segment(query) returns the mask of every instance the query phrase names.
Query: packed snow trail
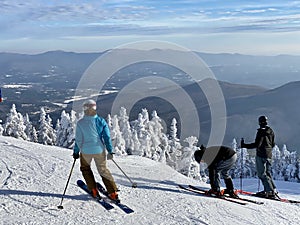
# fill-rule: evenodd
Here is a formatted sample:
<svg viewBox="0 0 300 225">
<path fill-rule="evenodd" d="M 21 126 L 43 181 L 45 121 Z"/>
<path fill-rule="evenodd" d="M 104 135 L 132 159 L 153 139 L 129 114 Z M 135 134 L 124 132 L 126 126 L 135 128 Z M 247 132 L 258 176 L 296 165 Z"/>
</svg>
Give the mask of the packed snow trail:
<svg viewBox="0 0 300 225">
<path fill-rule="evenodd" d="M 126 214 L 117 207 L 108 212 L 96 202 L 89 200 L 88 195 L 78 188 L 76 181 L 82 178 L 79 168 L 79 161 L 77 161 L 63 202 L 64 210 L 58 208 L 73 161 L 71 150 L 50 146 L 46 146 L 15 139 L 10 137 L 0 137 L 0 224 L 6 225 L 25 224 L 94 224 L 99 223 L 106 225 L 133 224 L 131 225 L 149 224 L 215 224 L 298 224 L 300 217 L 300 206 L 265 199 L 263 205 L 249 204 L 243 206 L 212 198 L 203 197 L 193 193 L 182 193 L 178 188 L 179 184 L 184 185 L 189 184 L 206 189 L 210 186 L 202 182 L 195 181 L 180 174 L 164 164 L 153 161 L 149 159 L 136 156 L 116 156 L 115 160 L 131 179 L 137 183 L 138 188 L 132 188 L 128 180 L 112 162 L 108 161 L 108 165 L 120 190 L 119 195 L 123 203 L 129 205 L 135 212 L 131 214 Z M 300 200 L 300 184 L 296 183 L 275 181 L 281 197 Z M 257 191 L 257 179 L 244 179 L 243 184 L 243 189 L 249 191 Z M 96 181 L 101 181 L 99 175 L 95 172 Z M 96 171 L 94 164 L 92 169 Z M 237 186 L 240 180 L 236 180 Z"/>
</svg>

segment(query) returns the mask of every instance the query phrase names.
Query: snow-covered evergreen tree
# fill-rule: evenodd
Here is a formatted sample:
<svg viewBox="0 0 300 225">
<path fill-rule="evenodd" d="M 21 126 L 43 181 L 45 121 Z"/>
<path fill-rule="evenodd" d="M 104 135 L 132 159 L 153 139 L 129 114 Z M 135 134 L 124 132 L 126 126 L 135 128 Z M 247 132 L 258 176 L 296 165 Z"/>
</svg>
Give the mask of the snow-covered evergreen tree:
<svg viewBox="0 0 300 225">
<path fill-rule="evenodd" d="M 76 119 L 75 112 L 73 111 L 71 111 L 71 116 L 63 110 L 61 114 L 60 120 L 57 121 L 56 128 L 56 145 L 59 146 L 66 148 L 73 148 L 75 140 L 75 133 Z"/>
<path fill-rule="evenodd" d="M 28 141 L 37 143 L 38 142 L 38 138 L 36 129 L 35 128 L 32 124 L 29 118 L 29 116 L 30 115 L 26 114 L 24 120 L 25 130 L 26 136 L 27 134 L 27 139 Z"/>
<path fill-rule="evenodd" d="M 149 134 L 147 132 L 146 134 L 142 136 L 141 135 L 139 139 L 141 144 L 141 148 L 143 152 L 143 156 L 148 158 L 152 158 L 151 140 L 151 138 Z"/>
<path fill-rule="evenodd" d="M 38 137 L 38 142 L 42 144 L 49 145 L 55 145 L 56 141 L 56 136 L 55 131 L 52 125 L 52 121 L 49 115 L 47 115 L 44 108 L 43 107 L 41 108 L 39 124 Z"/>
<path fill-rule="evenodd" d="M 236 166 L 233 175 L 233 177 L 237 178 L 242 176 L 244 178 L 249 177 L 253 177 L 253 168 L 252 164 L 255 164 L 254 160 L 252 160 L 246 148 L 239 148 L 235 151 L 237 151 L 237 157 Z"/>
<path fill-rule="evenodd" d="M 273 179 L 276 180 L 283 180 L 282 172 L 283 164 L 281 156 L 281 152 L 278 146 L 276 144 L 272 151 L 272 161 L 273 159 L 272 167 Z"/>
<path fill-rule="evenodd" d="M 188 143 L 188 146 L 183 148 L 181 159 L 178 163 L 178 171 L 183 174 L 189 177 L 191 177 L 199 180 L 200 176 L 200 170 L 199 165 L 195 160 L 193 156 L 195 151 L 199 149 L 196 145 L 198 141 L 198 140 L 196 137 L 192 136 L 185 139 L 184 142 Z"/>
<path fill-rule="evenodd" d="M 0 136 L 4 135 L 3 134 L 4 129 L 1 123 L 2 123 L 2 120 L 0 118 Z"/>
<path fill-rule="evenodd" d="M 148 112 L 145 108 L 141 111 L 143 112 L 138 114 L 138 119 L 134 121 L 131 123 L 133 128 L 137 134 L 137 136 L 141 145 L 140 145 L 142 153 L 142 156 L 149 158 L 152 158 L 151 140 L 151 136 L 149 132 L 149 117 Z"/>
<path fill-rule="evenodd" d="M 116 154 L 122 155 L 126 154 L 126 143 L 122 135 L 122 133 L 120 130 L 118 116 L 116 115 L 114 115 L 112 119 L 112 122 L 111 137 L 114 148 Z"/>
<path fill-rule="evenodd" d="M 238 145 L 236 140 L 234 137 L 232 144 L 231 145 L 233 146 L 231 146 L 233 150 L 237 151 L 238 147 Z"/>
<path fill-rule="evenodd" d="M 76 126 L 78 119 L 77 121 L 76 112 L 72 110 L 71 109 L 70 116 L 70 121 L 69 126 L 67 131 L 68 137 L 67 144 L 68 142 L 68 148 L 72 149 L 74 147 L 75 143 L 75 138 Z"/>
<path fill-rule="evenodd" d="M 283 159 L 288 162 L 290 158 L 290 152 L 288 150 L 286 145 L 284 143 L 282 150 L 282 154 L 281 154 Z"/>
<path fill-rule="evenodd" d="M 170 151 L 167 155 L 171 158 L 167 158 L 167 164 L 176 169 L 177 169 L 177 166 L 178 162 L 181 158 L 182 152 L 181 153 L 182 146 L 179 139 L 177 137 L 177 120 L 174 118 L 173 117 L 170 128 L 169 141 Z"/>
<path fill-rule="evenodd" d="M 7 117 L 6 122 L 4 125 L 4 135 L 22 139 L 27 140 L 27 136 L 25 132 L 24 118 L 23 117 L 20 113 L 17 112 L 15 104 L 13 104 L 11 109 L 10 112 Z"/>
<path fill-rule="evenodd" d="M 125 141 L 125 149 L 128 154 L 132 154 L 133 148 L 133 140 L 131 127 L 129 121 L 129 116 L 127 115 L 126 108 L 122 107 L 121 106 L 120 113 L 119 118 L 118 116 L 120 130 Z"/>
<path fill-rule="evenodd" d="M 139 138 L 143 139 L 144 136 L 148 135 L 148 129 L 149 117 L 148 113 L 146 109 L 143 109 L 141 114 L 139 112 L 137 120 L 133 121 L 131 124 L 134 130 L 136 130 L 137 133 Z"/>
<path fill-rule="evenodd" d="M 284 144 L 281 151 L 282 170 L 281 172 L 284 180 L 287 181 L 289 180 L 290 176 L 290 170 L 289 166 L 290 162 L 290 154 L 291 154 L 288 150 L 286 145 Z"/>
<path fill-rule="evenodd" d="M 107 120 L 106 118 L 108 126 L 111 131 L 112 127 L 112 119 L 110 114 L 107 115 Z"/>
<path fill-rule="evenodd" d="M 137 131 L 133 130 L 132 141 L 132 149 L 131 154 L 136 155 L 143 156 L 143 148 L 142 150 L 141 145 L 140 140 L 139 140 Z"/>
<path fill-rule="evenodd" d="M 163 134 L 163 127 L 161 123 L 162 119 L 158 116 L 156 111 L 153 111 L 152 113 L 152 117 L 149 123 L 148 128 L 149 126 L 149 132 L 151 139 L 152 159 L 158 162 L 162 153 L 161 143 Z"/>
<path fill-rule="evenodd" d="M 147 109 L 145 108 L 143 108 L 141 113 L 144 121 L 143 123 L 144 123 L 146 127 L 146 129 L 149 122 L 149 114 Z"/>
<path fill-rule="evenodd" d="M 170 156 L 168 155 L 170 151 L 169 141 L 167 135 L 165 134 L 163 134 L 161 138 L 162 151 L 161 152 L 160 157 L 158 161 L 165 164 L 167 163 L 167 158 L 170 158 Z"/>
<path fill-rule="evenodd" d="M 56 145 L 61 147 L 63 142 L 62 140 L 64 139 L 63 128 L 62 130 L 60 119 L 57 119 L 55 127 L 56 137 Z M 61 118 L 62 116 L 63 112 L 62 114 L 61 112 Z"/>
<path fill-rule="evenodd" d="M 290 169 L 290 179 L 288 180 L 293 181 L 294 181 L 298 182 L 299 180 L 298 173 L 299 175 L 299 169 L 298 165 L 299 166 L 298 162 L 297 153 L 298 152 L 294 151 L 292 152 L 291 152 L 290 156 L 291 160 Z"/>
</svg>

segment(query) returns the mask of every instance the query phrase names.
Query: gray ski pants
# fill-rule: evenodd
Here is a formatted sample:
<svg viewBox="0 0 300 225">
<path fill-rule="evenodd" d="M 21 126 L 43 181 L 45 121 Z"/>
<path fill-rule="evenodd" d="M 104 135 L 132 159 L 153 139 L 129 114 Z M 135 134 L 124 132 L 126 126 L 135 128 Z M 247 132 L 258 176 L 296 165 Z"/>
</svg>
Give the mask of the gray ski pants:
<svg viewBox="0 0 300 225">
<path fill-rule="evenodd" d="M 271 159 L 267 158 L 263 158 L 258 156 L 256 156 L 256 167 L 258 176 L 262 182 L 264 187 L 264 191 L 267 192 L 274 191 L 274 190 L 276 187 L 272 178 L 271 173 Z"/>
</svg>

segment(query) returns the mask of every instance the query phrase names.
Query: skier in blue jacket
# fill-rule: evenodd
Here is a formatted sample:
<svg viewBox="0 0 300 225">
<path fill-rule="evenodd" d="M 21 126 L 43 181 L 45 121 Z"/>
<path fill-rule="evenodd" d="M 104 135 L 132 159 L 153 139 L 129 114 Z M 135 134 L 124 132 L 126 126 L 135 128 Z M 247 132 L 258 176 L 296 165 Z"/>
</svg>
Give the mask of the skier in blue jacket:
<svg viewBox="0 0 300 225">
<path fill-rule="evenodd" d="M 113 149 L 110 134 L 109 128 L 105 120 L 97 115 L 96 110 L 96 102 L 93 100 L 88 100 L 83 103 L 84 116 L 78 121 L 76 126 L 75 143 L 73 154 L 73 158 L 76 159 L 80 158 L 80 169 L 88 187 L 94 197 L 97 197 L 99 194 L 96 185 L 95 179 L 93 173 L 91 169 L 91 163 L 93 159 L 94 159 L 98 172 L 101 177 L 104 184 L 108 192 L 111 199 L 118 200 L 117 187 L 113 178 L 111 174 L 106 165 L 106 159 L 113 159 Z M 107 155 L 105 149 L 107 149 L 108 154 Z"/>
</svg>

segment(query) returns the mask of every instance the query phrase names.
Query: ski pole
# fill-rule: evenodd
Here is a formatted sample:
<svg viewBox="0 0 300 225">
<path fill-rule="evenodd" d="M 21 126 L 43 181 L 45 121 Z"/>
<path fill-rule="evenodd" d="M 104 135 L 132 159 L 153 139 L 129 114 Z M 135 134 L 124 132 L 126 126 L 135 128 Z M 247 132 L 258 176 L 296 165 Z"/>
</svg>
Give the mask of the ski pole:
<svg viewBox="0 0 300 225">
<path fill-rule="evenodd" d="M 136 188 L 137 186 L 138 185 L 134 182 L 132 182 L 132 181 L 120 167 L 113 159 L 112 160 L 119 169 L 131 183 L 133 188 Z"/>
<path fill-rule="evenodd" d="M 243 148 L 241 148 L 241 167 L 240 182 L 240 189 L 242 192 L 242 185 L 243 171 L 244 167 L 243 169 Z"/>
<path fill-rule="evenodd" d="M 76 160 L 75 158 L 70 172 L 65 188 L 62 196 L 61 202 L 59 206 L 58 207 L 57 205 L 58 209 L 63 209 L 62 203 L 67 189 L 67 187 L 69 183 L 73 170 Z"/>
</svg>

